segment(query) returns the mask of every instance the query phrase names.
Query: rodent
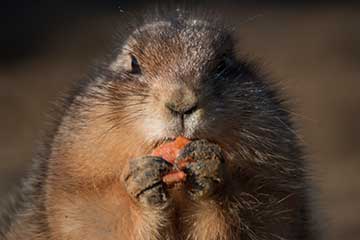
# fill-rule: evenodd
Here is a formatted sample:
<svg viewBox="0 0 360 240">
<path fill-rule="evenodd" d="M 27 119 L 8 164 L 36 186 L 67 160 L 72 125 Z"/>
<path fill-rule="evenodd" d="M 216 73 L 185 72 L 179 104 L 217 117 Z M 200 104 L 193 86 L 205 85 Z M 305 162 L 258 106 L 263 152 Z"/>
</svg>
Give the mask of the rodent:
<svg viewBox="0 0 360 240">
<path fill-rule="evenodd" d="M 216 240 L 277 239 L 305 240 L 316 239 L 311 221 L 312 210 L 308 191 L 310 187 L 302 147 L 298 140 L 286 106 L 280 94 L 254 64 L 236 54 L 234 36 L 226 26 L 214 20 L 181 15 L 162 17 L 136 28 L 118 47 L 114 58 L 107 64 L 102 64 L 95 73 L 71 92 L 63 105 L 63 112 L 56 117 L 53 129 L 45 139 L 39 155 L 35 159 L 32 174 L 25 181 L 12 213 L 8 214 L 1 229 L 1 239 L 8 240 L 34 239 L 38 240 L 91 239 L 157 240 L 162 239 Z M 174 139 L 179 136 L 183 136 L 192 140 L 191 151 L 199 156 L 194 168 L 193 180 L 198 184 L 189 191 L 186 186 L 179 189 L 167 189 L 165 185 L 158 184 L 162 173 L 168 171 L 169 164 L 160 157 L 148 156 L 152 149 L 164 142 Z M 202 152 L 216 150 L 213 158 L 202 159 Z"/>
</svg>

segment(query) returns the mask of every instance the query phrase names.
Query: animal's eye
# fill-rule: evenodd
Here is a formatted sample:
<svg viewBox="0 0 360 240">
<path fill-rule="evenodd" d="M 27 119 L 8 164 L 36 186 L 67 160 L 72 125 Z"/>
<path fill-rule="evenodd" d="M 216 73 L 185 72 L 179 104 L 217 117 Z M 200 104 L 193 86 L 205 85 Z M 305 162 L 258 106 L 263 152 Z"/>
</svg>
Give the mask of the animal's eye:
<svg viewBox="0 0 360 240">
<path fill-rule="evenodd" d="M 224 59 L 222 60 L 221 60 L 217 66 L 216 71 L 217 73 L 221 74 L 226 70 L 227 64 L 225 59 Z"/>
<path fill-rule="evenodd" d="M 221 75 L 225 73 L 230 64 L 230 60 L 228 56 L 224 55 L 219 62 L 216 67 L 216 73 Z"/>
<path fill-rule="evenodd" d="M 141 74 L 141 69 L 139 63 L 137 59 L 134 55 L 129 56 L 131 57 L 131 68 L 130 73 L 135 74 Z"/>
</svg>

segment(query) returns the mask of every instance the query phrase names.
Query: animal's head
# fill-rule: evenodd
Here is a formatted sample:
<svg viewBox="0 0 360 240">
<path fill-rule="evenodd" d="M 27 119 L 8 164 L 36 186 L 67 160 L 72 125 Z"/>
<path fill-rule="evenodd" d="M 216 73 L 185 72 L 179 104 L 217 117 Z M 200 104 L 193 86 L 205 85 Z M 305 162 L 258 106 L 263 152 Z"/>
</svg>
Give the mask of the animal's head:
<svg viewBox="0 0 360 240">
<path fill-rule="evenodd" d="M 246 140 L 260 143 L 264 137 L 274 134 L 279 122 L 274 117 L 279 117 L 277 112 L 279 108 L 278 103 L 254 69 L 243 60 L 236 58 L 232 35 L 224 26 L 206 21 L 194 19 L 177 19 L 170 21 L 158 21 L 146 24 L 136 30 L 129 36 L 108 68 L 112 74 L 107 83 L 110 87 L 112 108 L 111 114 L 116 120 L 117 124 L 128 129 L 132 129 L 146 142 L 158 143 L 165 140 L 173 139 L 180 135 L 194 139 L 203 138 L 215 141 L 223 145 L 238 145 L 241 137 Z"/>
</svg>

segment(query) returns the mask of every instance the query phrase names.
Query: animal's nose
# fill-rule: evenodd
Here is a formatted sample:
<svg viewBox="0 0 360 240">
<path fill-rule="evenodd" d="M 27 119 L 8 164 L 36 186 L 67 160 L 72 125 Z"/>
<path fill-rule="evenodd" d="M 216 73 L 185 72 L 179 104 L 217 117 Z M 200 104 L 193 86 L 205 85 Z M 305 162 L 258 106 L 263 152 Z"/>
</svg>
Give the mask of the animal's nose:
<svg viewBox="0 0 360 240">
<path fill-rule="evenodd" d="M 170 85 L 168 89 L 164 94 L 164 106 L 171 114 L 179 116 L 178 115 L 182 116 L 191 114 L 197 110 L 198 106 L 198 98 L 196 93 L 195 90 L 188 86 L 184 84 L 173 84 L 175 85 Z"/>
<path fill-rule="evenodd" d="M 170 112 L 176 115 L 188 115 L 196 111 L 197 107 L 197 103 L 196 101 L 192 101 L 190 102 L 168 102 L 164 105 L 170 110 Z"/>
</svg>

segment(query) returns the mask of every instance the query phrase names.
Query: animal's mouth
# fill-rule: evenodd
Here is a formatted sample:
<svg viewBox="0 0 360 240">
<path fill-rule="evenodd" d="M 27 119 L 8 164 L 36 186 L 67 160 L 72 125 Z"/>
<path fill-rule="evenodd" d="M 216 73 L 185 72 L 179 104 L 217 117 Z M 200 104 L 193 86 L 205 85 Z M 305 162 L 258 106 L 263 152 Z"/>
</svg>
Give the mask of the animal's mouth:
<svg viewBox="0 0 360 240">
<path fill-rule="evenodd" d="M 176 139 L 180 138 L 184 138 L 190 141 L 194 141 L 199 139 L 197 138 L 190 138 L 183 135 L 179 135 L 176 137 L 165 137 L 159 140 L 155 141 L 152 147 L 152 149 L 155 149 L 162 145 L 172 142 L 176 141 Z"/>
</svg>

